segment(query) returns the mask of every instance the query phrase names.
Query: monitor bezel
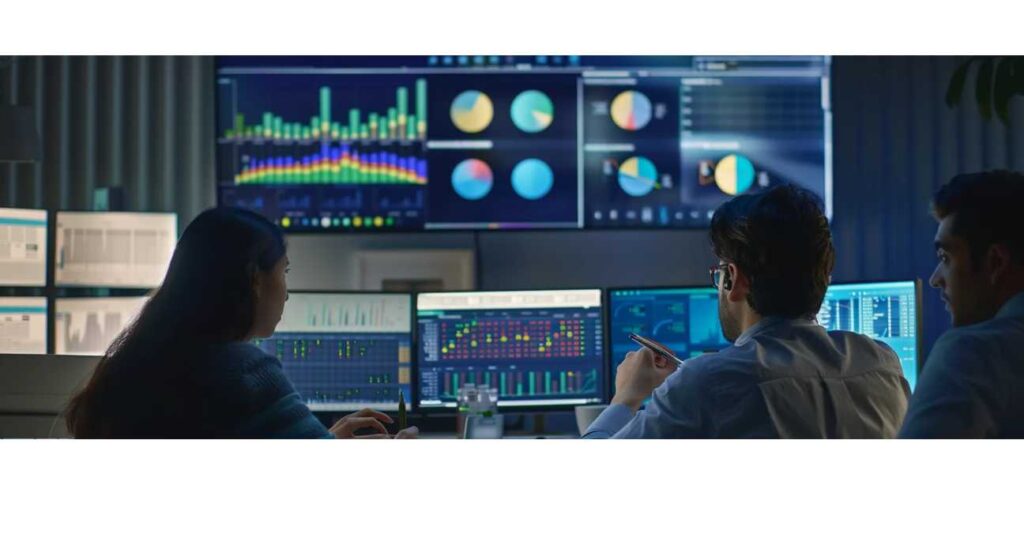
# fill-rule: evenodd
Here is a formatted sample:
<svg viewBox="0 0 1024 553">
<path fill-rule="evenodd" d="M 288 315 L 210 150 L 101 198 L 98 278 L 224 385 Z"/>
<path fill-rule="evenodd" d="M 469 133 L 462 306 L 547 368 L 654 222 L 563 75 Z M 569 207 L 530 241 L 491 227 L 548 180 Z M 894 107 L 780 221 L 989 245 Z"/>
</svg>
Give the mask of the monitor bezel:
<svg viewBox="0 0 1024 553">
<path fill-rule="evenodd" d="M 13 207 L 3 207 L 3 209 L 18 211 L 24 211 L 41 213 L 45 215 L 45 222 L 44 227 L 46 234 L 44 244 L 43 259 L 44 273 L 42 283 L 16 283 L 0 280 L 0 287 L 11 288 L 22 290 L 40 289 L 47 287 L 50 281 L 51 271 L 56 268 L 51 266 L 50 262 L 52 245 L 51 242 L 55 235 L 56 220 L 52 211 L 47 209 L 21 208 Z"/>
<path fill-rule="evenodd" d="M 542 292 L 595 291 L 599 292 L 600 310 L 600 319 L 602 326 L 602 337 L 606 342 L 602 345 L 601 378 L 603 384 L 607 382 L 607 359 L 608 355 L 605 289 L 600 287 L 567 287 L 563 288 L 546 288 L 503 290 L 449 290 L 428 292 L 424 291 L 415 293 L 414 316 L 414 327 L 416 350 L 416 372 L 420 373 L 419 358 L 419 317 L 418 300 L 420 295 L 431 294 L 465 294 L 488 293 L 519 293 Z M 574 410 L 578 406 L 607 404 L 608 389 L 603 388 L 597 402 L 562 405 L 499 405 L 499 411 L 504 412 L 529 413 L 565 412 Z M 417 388 L 416 399 L 418 412 L 426 414 L 456 414 L 457 408 L 441 406 L 424 406 L 420 404 L 420 394 Z"/>
<path fill-rule="evenodd" d="M 314 289 L 301 288 L 297 289 L 288 288 L 288 294 L 337 295 L 353 295 L 358 296 L 375 295 L 406 296 L 411 300 L 410 317 L 410 353 L 414 356 L 416 348 L 415 323 L 415 294 L 411 292 L 403 292 L 360 290 Z M 418 403 L 418 387 L 419 383 L 418 368 L 415 358 L 410 360 L 411 397 L 406 399 L 406 412 L 414 412 Z M 317 409 L 310 409 L 314 414 L 327 416 L 358 411 Z M 394 410 L 388 409 L 381 410 L 381 412 L 393 414 L 398 412 L 397 406 Z M 303 397 L 303 404 L 309 406 Z"/>
<path fill-rule="evenodd" d="M 910 279 L 876 280 L 858 280 L 838 282 L 830 282 L 830 285 L 888 284 L 906 283 L 910 282 L 914 283 L 916 308 L 915 321 L 915 329 L 916 337 L 915 341 L 916 353 L 916 378 L 920 378 L 924 363 L 923 356 L 923 346 L 924 342 L 922 333 L 924 313 L 923 296 L 923 280 L 918 277 Z"/>
<path fill-rule="evenodd" d="M 522 226 L 502 227 L 500 222 L 484 226 L 467 228 L 426 228 L 425 213 L 423 227 L 400 229 L 371 229 L 349 230 L 324 229 L 315 227 L 296 229 L 279 227 L 286 235 L 352 235 L 357 236 L 446 233 L 508 233 L 551 232 L 566 233 L 586 231 L 706 231 L 710 226 L 710 221 L 703 225 L 687 226 L 646 226 L 642 225 L 596 226 L 588 223 L 582 207 L 585 202 L 586 182 L 577 182 L 579 207 L 576 226 Z M 829 153 L 834 147 L 835 139 L 834 113 L 831 99 L 834 79 L 834 73 L 832 56 L 809 56 L 821 59 L 823 67 L 828 68 L 825 76 L 829 84 L 829 103 L 830 117 L 825 120 L 828 138 L 825 150 L 825 190 L 821 197 L 830 222 L 835 218 L 835 157 Z M 270 56 L 218 55 L 214 57 L 209 68 L 214 95 L 212 135 L 215 148 L 217 139 L 217 125 L 220 115 L 220 103 L 216 98 L 217 81 L 221 68 L 228 67 L 223 63 L 226 58 L 258 58 L 275 57 L 301 59 L 305 57 L 292 55 Z M 214 153 L 214 194 L 216 207 L 223 207 L 220 186 L 217 180 L 219 157 Z M 795 58 L 808 57 L 795 55 L 779 56 L 765 55 L 759 57 L 790 57 Z M 362 55 L 325 56 L 342 58 L 349 57 L 374 57 Z M 671 55 L 659 55 L 655 57 L 675 57 Z M 429 54 L 414 57 L 430 58 Z M 651 57 L 635 54 L 638 58 Z M 264 217 L 270 220 L 265 213 L 259 213 Z M 721 54 L 725 57 L 737 57 Z"/>
<path fill-rule="evenodd" d="M 923 356 L 923 337 L 922 333 L 924 313 L 923 296 L 923 282 L 921 278 L 917 277 L 909 279 L 864 280 L 837 281 L 830 281 L 828 286 L 837 285 L 887 284 L 914 283 L 916 308 L 915 318 L 916 378 L 920 378 L 924 363 Z M 611 329 L 612 323 L 611 300 L 613 292 L 620 291 L 639 291 L 652 292 L 672 290 L 700 290 L 705 289 L 718 290 L 709 284 L 708 286 L 692 285 L 637 287 L 611 287 L 606 289 L 605 303 L 607 320 L 605 324 L 606 333 L 605 344 L 607 349 L 606 356 L 608 363 L 606 374 L 607 380 L 605 390 L 609 394 L 608 403 L 612 398 L 612 375 L 615 368 L 611 366 L 613 362 L 611 354 Z"/>
<path fill-rule="evenodd" d="M 704 286 L 692 284 L 686 284 L 688 285 L 666 286 L 633 287 L 625 286 L 610 287 L 606 289 L 606 294 L 605 305 L 607 306 L 606 313 L 607 320 L 605 325 L 606 333 L 605 339 L 607 364 L 606 373 L 606 384 L 605 389 L 607 394 L 606 403 L 610 403 L 613 397 L 612 391 L 614 384 L 613 374 L 616 368 L 611 365 L 615 362 L 612 358 L 611 345 L 612 318 L 611 303 L 613 293 L 620 291 L 634 291 L 653 292 L 675 290 L 693 291 L 708 290 L 718 291 L 711 285 Z"/>
<path fill-rule="evenodd" d="M 98 289 L 139 290 L 157 290 L 163 283 L 163 279 L 167 276 L 162 277 L 160 282 L 152 286 L 148 285 L 132 285 L 103 283 L 99 284 L 93 283 L 88 284 L 59 282 L 56 267 L 57 239 L 59 218 L 61 214 L 78 214 L 101 215 L 117 214 L 140 215 L 168 215 L 173 216 L 175 225 L 174 234 L 175 246 L 171 254 L 176 248 L 182 231 L 179 214 L 175 211 L 129 211 L 119 210 L 115 211 L 83 210 L 68 209 L 70 210 L 54 210 L 52 224 L 52 249 L 49 260 L 51 264 L 48 268 L 52 277 L 52 282 L 54 287 L 69 289 Z"/>
</svg>

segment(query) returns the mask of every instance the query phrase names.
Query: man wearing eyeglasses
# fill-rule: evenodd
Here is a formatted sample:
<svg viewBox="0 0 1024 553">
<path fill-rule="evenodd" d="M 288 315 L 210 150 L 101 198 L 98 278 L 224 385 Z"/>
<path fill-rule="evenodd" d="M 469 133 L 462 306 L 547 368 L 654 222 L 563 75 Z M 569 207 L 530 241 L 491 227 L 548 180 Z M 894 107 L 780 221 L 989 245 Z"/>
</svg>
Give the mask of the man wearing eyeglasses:
<svg viewBox="0 0 1024 553">
<path fill-rule="evenodd" d="M 617 370 L 616 393 L 611 404 L 589 428 L 585 438 L 671 438 L 702 437 L 743 438 L 879 438 L 896 436 L 907 409 L 909 390 L 897 356 L 887 345 L 862 335 L 843 331 L 828 331 L 815 321 L 829 282 L 835 258 L 830 229 L 814 194 L 793 186 L 777 186 L 759 194 L 737 196 L 718 209 L 712 218 L 710 235 L 713 249 L 720 262 L 711 269 L 712 282 L 718 290 L 719 317 L 725 337 L 734 344 L 724 350 L 688 360 L 679 366 L 647 348 L 628 354 Z"/>
</svg>

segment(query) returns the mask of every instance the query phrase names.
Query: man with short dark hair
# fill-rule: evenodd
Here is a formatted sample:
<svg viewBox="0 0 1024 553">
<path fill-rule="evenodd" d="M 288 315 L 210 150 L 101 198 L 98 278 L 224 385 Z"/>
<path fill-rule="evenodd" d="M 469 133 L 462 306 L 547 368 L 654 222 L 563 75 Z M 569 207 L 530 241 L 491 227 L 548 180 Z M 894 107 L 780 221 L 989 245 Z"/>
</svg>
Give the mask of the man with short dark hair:
<svg viewBox="0 0 1024 553">
<path fill-rule="evenodd" d="M 711 269 L 713 283 L 719 290 L 719 316 L 725 337 L 735 343 L 722 351 L 687 360 L 678 369 L 665 358 L 646 348 L 629 354 L 618 368 L 615 395 L 611 404 L 590 427 L 584 437 L 645 438 L 699 437 L 764 438 L 895 437 L 906 410 L 909 390 L 896 354 L 882 343 L 852 332 L 828 331 L 814 321 L 828 287 L 835 257 L 830 230 L 816 196 L 795 186 L 777 186 L 759 194 L 735 197 L 719 208 L 712 219 L 710 235 L 713 249 L 720 262 Z M 637 411 L 647 398 L 651 399 L 646 409 Z"/>
<path fill-rule="evenodd" d="M 944 334 L 935 344 L 928 358 L 899 436 L 915 438 L 997 437 L 1024 438 L 1024 214 L 1024 174 L 1005 171 L 958 175 L 938 190 L 933 199 L 933 212 L 939 224 L 935 239 L 938 263 L 930 279 L 931 286 L 940 289 L 955 328 Z"/>
</svg>

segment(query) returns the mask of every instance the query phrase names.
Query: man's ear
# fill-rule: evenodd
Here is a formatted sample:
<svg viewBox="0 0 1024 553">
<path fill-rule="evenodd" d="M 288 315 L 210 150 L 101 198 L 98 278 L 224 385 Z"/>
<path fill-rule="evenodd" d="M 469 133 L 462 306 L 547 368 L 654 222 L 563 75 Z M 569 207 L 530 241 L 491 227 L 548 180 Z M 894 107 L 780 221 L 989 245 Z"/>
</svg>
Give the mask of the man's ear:
<svg viewBox="0 0 1024 553">
<path fill-rule="evenodd" d="M 750 281 L 746 274 L 734 263 L 730 263 L 726 269 L 729 275 L 729 279 L 731 286 L 727 293 L 727 300 L 734 302 L 745 301 L 750 289 Z"/>
</svg>

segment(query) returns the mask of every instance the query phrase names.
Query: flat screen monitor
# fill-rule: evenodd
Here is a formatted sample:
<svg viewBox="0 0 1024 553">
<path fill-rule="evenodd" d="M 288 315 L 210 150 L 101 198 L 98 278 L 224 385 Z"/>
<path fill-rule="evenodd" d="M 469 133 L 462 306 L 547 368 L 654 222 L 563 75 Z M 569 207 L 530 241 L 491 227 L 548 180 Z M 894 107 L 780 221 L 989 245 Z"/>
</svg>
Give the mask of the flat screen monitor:
<svg viewBox="0 0 1024 553">
<path fill-rule="evenodd" d="M 135 320 L 149 298 L 145 296 L 135 297 L 70 298 L 56 298 L 55 303 L 55 353 L 59 355 L 80 355 L 99 356 L 105 354 L 116 338 Z"/>
<path fill-rule="evenodd" d="M 9 354 L 45 354 L 47 350 L 48 304 L 47 297 L 0 297 L 0 353 Z"/>
<path fill-rule="evenodd" d="M 56 220 L 55 285 L 60 286 L 98 286 L 116 288 L 155 288 L 161 284 L 167 270 L 177 239 L 177 216 L 171 213 L 81 212 L 57 212 Z"/>
<path fill-rule="evenodd" d="M 627 337 L 631 333 L 651 337 L 672 348 L 683 359 L 717 351 L 731 345 L 723 336 L 717 310 L 718 294 L 714 287 L 700 288 L 654 288 L 614 289 L 609 291 L 609 328 L 611 359 L 611 378 L 614 383 L 615 369 L 628 352 L 639 348 Z M 830 284 L 817 317 L 818 323 L 830 330 L 842 330 L 856 332 L 884 342 L 894 350 L 900 359 L 904 375 L 913 390 L 916 384 L 920 360 L 920 314 L 918 284 L 913 281 Z"/>
<path fill-rule="evenodd" d="M 413 406 L 412 385 L 412 298 L 410 294 L 378 293 L 291 292 L 282 317 L 272 337 L 256 340 L 258 346 L 281 361 L 284 371 L 311 410 L 318 411 L 351 411 L 366 407 L 388 411 L 398 410 L 400 390 L 408 407 Z"/>
<path fill-rule="evenodd" d="M 46 210 L 40 210 L 0 208 L 0 285 L 11 286 L 32 286 L 41 287 L 46 285 L 47 234 L 48 226 Z"/>
<path fill-rule="evenodd" d="M 707 226 L 715 208 L 729 198 L 786 182 L 817 192 L 831 214 L 831 145 L 830 58 L 820 56 L 463 56 L 219 57 L 216 62 L 216 167 L 219 204 L 258 210 L 291 232 L 552 228 L 698 228 Z"/>
<path fill-rule="evenodd" d="M 817 318 L 818 322 L 830 330 L 845 330 L 864 334 L 887 344 L 895 351 L 902 364 L 904 375 L 913 391 L 916 385 L 920 362 L 920 328 L 921 320 L 919 283 L 913 280 L 903 281 L 830 284 Z"/>
<path fill-rule="evenodd" d="M 609 291 L 609 340 L 612 371 L 622 362 L 628 352 L 637 350 L 639 346 L 628 337 L 632 333 L 653 339 L 672 349 L 681 360 L 720 350 L 730 345 L 723 335 L 718 317 L 718 291 L 711 287 L 656 288 L 614 289 Z"/>
<path fill-rule="evenodd" d="M 555 408 L 602 402 L 604 395 L 604 337 L 602 315 L 602 294 L 600 290 L 552 290 L 546 291 L 435 293 L 420 294 L 417 299 L 419 406 L 426 408 L 455 408 L 459 389 L 466 383 L 498 389 L 498 407 Z"/>
</svg>

